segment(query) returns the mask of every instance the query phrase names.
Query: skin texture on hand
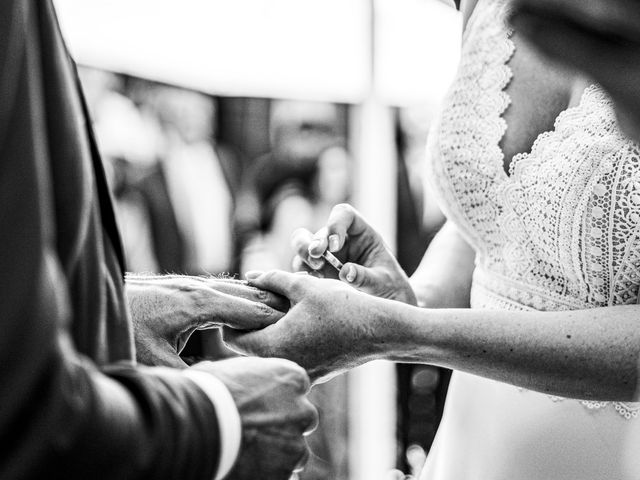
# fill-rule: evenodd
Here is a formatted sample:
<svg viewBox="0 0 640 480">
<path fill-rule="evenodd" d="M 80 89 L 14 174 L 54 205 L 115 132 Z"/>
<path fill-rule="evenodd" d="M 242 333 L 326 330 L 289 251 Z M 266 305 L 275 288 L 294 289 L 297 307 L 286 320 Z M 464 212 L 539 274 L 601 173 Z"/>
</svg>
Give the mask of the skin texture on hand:
<svg viewBox="0 0 640 480">
<path fill-rule="evenodd" d="M 413 363 L 427 363 L 454 369 L 547 394 L 596 401 L 637 401 L 638 364 L 640 340 L 638 325 L 638 307 L 633 305 L 566 311 L 521 311 L 457 308 L 433 309 L 416 307 L 367 295 L 335 280 L 317 279 L 311 276 L 274 271 L 250 279 L 254 285 L 275 291 L 290 299 L 292 307 L 280 321 L 259 331 L 249 332 L 225 331 L 225 340 L 235 349 L 259 356 L 288 358 L 306 368 L 312 380 L 320 381 L 371 360 L 380 359 Z"/>
<path fill-rule="evenodd" d="M 224 340 L 232 349 L 245 354 L 267 357 L 280 357 L 292 360 L 305 368 L 314 382 L 326 381 L 332 377 L 376 358 L 376 339 L 378 326 L 378 298 L 365 294 L 339 281 L 315 278 L 310 275 L 273 271 L 249 279 L 252 285 L 278 293 L 290 299 L 291 307 L 287 314 L 278 322 L 259 331 L 245 332 L 224 328 Z"/>
<path fill-rule="evenodd" d="M 211 278 L 172 275 L 162 276 L 140 276 L 128 275 L 125 289 L 134 327 L 137 361 L 146 365 L 187 368 L 179 355 L 191 334 L 198 329 L 206 329 L 226 325 L 243 330 L 260 329 L 275 322 L 283 316 L 282 311 L 289 307 L 287 301 L 271 293 L 263 291 L 239 281 Z"/>
<path fill-rule="evenodd" d="M 515 29 L 544 54 L 557 61 L 587 74 L 604 87 L 613 99 L 619 124 L 624 133 L 636 141 L 640 141 L 640 2 L 633 0 L 514 0 L 511 21 Z"/>
<path fill-rule="evenodd" d="M 309 378 L 303 369 L 290 361 L 279 359 L 238 358 L 217 362 L 203 362 L 192 367 L 212 374 L 228 388 L 236 404 L 241 418 L 242 428 L 242 439 L 239 457 L 233 470 L 226 478 L 230 480 L 288 480 L 294 470 L 300 470 L 305 464 L 309 454 L 307 445 L 304 437 L 316 428 L 318 420 L 317 410 L 308 400 L 306 396 L 310 388 Z"/>
<path fill-rule="evenodd" d="M 402 269 L 378 232 L 373 229 L 356 209 L 347 204 L 340 204 L 333 208 L 326 225 L 314 235 L 306 229 L 297 229 L 292 238 L 292 243 L 297 254 L 293 261 L 294 271 L 306 271 L 316 276 L 327 278 L 339 279 L 366 293 L 380 297 L 404 302 L 416 306 L 416 297 L 406 274 Z M 326 250 L 331 252 L 344 264 L 339 274 L 333 266 L 328 264 L 322 257 Z"/>
</svg>

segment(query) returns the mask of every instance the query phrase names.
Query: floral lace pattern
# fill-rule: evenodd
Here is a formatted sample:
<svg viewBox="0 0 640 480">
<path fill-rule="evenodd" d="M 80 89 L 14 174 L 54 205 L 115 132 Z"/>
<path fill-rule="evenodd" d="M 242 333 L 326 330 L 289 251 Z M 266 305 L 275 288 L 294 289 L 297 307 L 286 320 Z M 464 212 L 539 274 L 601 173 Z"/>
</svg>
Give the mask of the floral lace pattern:
<svg viewBox="0 0 640 480">
<path fill-rule="evenodd" d="M 502 116 L 511 102 L 506 90 L 513 76 L 508 64 L 516 48 L 506 24 L 495 19 L 505 17 L 506 0 L 480 0 L 484 8 L 476 8 L 465 32 L 462 60 L 457 77 L 445 101 L 445 107 L 432 132 L 428 145 L 430 177 L 447 217 L 454 221 L 477 254 L 471 300 L 474 308 L 525 310 L 567 310 L 640 303 L 640 147 L 624 137 L 618 129 L 612 104 L 606 93 L 594 84 L 586 89 L 578 106 L 567 109 L 556 118 L 554 130 L 540 135 L 529 153 L 517 154 L 511 163 L 510 176 L 504 172 L 504 155 L 499 145 L 508 127 Z M 597 410 L 611 405 L 625 418 L 637 418 L 640 404 L 609 402 L 581 402 L 588 408 Z"/>
</svg>

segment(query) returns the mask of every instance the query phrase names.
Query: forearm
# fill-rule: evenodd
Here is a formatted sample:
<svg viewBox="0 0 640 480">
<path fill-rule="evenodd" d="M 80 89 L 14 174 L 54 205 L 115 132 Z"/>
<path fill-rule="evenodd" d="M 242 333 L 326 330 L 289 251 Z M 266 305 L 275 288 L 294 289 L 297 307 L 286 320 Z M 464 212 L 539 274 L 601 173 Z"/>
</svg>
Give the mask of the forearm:
<svg viewBox="0 0 640 480">
<path fill-rule="evenodd" d="M 583 399 L 628 401 L 637 400 L 638 361 L 640 350 L 640 310 L 636 305 L 566 312 L 522 312 L 455 309 L 438 310 L 422 309 L 386 302 L 379 326 L 379 356 L 396 361 L 429 363 L 466 372 L 548 394 Z"/>
<path fill-rule="evenodd" d="M 430 308 L 465 308 L 469 306 L 469 296 L 474 265 L 475 253 L 460 235 L 456 227 L 449 221 L 434 238 L 425 254 L 419 267 L 410 280 L 411 285 L 416 295 L 419 306 Z"/>
</svg>

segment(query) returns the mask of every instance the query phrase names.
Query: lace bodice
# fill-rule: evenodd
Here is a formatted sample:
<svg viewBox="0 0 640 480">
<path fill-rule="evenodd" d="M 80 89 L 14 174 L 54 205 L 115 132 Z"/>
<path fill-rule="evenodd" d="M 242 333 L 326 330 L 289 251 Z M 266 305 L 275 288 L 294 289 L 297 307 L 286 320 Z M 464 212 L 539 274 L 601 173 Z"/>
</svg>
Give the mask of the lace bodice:
<svg viewBox="0 0 640 480">
<path fill-rule="evenodd" d="M 499 144 L 508 126 L 502 116 L 511 101 L 505 90 L 513 76 L 508 64 L 515 50 L 504 17 L 507 6 L 505 0 L 481 0 L 466 29 L 460 68 L 429 141 L 429 175 L 449 219 L 455 222 L 477 254 L 471 299 L 473 308 L 556 310 L 577 309 L 639 303 L 640 273 L 640 148 L 622 135 L 617 126 L 611 102 L 603 90 L 594 85 L 586 88 L 579 105 L 563 112 L 556 120 L 554 130 L 539 136 L 530 153 L 515 155 L 509 176 L 504 170 L 504 156 Z M 638 413 L 635 405 L 614 404 L 623 415 L 634 418 Z M 584 403 L 593 408 L 605 407 L 607 403 Z"/>
</svg>

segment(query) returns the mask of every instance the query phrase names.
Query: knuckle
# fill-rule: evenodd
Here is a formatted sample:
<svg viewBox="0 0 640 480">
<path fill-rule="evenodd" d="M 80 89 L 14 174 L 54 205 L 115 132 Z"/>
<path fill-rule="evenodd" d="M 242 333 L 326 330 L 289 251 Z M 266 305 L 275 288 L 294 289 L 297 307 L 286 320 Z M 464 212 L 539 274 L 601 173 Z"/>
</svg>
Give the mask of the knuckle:
<svg viewBox="0 0 640 480">
<path fill-rule="evenodd" d="M 328 237 L 328 232 L 326 227 L 324 227 L 320 229 L 313 235 L 313 240 L 322 240 L 320 241 L 326 240 L 327 235 Z"/>
<path fill-rule="evenodd" d="M 181 292 L 197 295 L 199 294 L 201 295 L 206 289 L 202 283 L 187 277 L 179 277 L 175 282 L 176 289 Z"/>
<path fill-rule="evenodd" d="M 354 212 L 355 210 L 350 204 L 346 203 L 339 203 L 341 204 L 337 204 L 333 209 L 333 213 L 334 212 L 338 214 L 342 214 L 346 213 L 348 214 Z"/>
<path fill-rule="evenodd" d="M 289 372 L 293 372 L 297 371 L 300 367 L 294 362 L 283 358 L 270 358 L 268 360 L 272 368 L 278 372 L 284 373 Z"/>
<path fill-rule="evenodd" d="M 309 391 L 311 387 L 310 379 L 306 371 L 301 367 L 297 365 L 296 373 L 298 384 L 299 389 L 303 394 Z"/>
<path fill-rule="evenodd" d="M 299 391 L 302 393 L 306 393 L 310 387 L 310 380 L 308 375 L 304 368 L 292 361 L 283 359 L 277 359 L 279 362 L 279 367 L 291 378 L 297 389 Z"/>
<path fill-rule="evenodd" d="M 287 361 L 289 369 L 294 378 L 301 382 L 305 382 L 308 381 L 308 376 L 305 370 L 301 366 L 296 363 L 292 361 Z"/>
<path fill-rule="evenodd" d="M 295 230 L 291 236 L 291 244 L 295 250 L 300 251 L 304 251 L 307 247 L 311 240 L 312 236 L 311 232 L 304 228 L 300 228 Z"/>
<path fill-rule="evenodd" d="M 319 413 L 317 408 L 307 400 L 305 400 L 304 410 L 304 416 L 303 420 L 304 424 L 304 433 L 308 434 L 316 430 L 319 424 Z"/>
<path fill-rule="evenodd" d="M 260 301 L 263 302 L 269 300 L 270 294 L 265 290 L 256 287 L 250 286 L 250 291 L 254 293 L 255 297 Z"/>
<path fill-rule="evenodd" d="M 300 228 L 295 229 L 292 234 L 291 237 L 293 239 L 300 237 L 306 237 L 311 232 L 305 228 L 300 227 Z"/>
<path fill-rule="evenodd" d="M 257 302 L 256 301 L 255 305 L 258 311 L 258 314 L 260 317 L 268 319 L 274 316 L 274 310 L 270 307 L 263 303 Z"/>
<path fill-rule="evenodd" d="M 200 285 L 191 284 L 193 285 L 186 285 L 180 290 L 188 294 L 191 299 L 198 304 L 204 303 L 212 298 L 217 292 L 214 290 L 208 289 Z"/>
<path fill-rule="evenodd" d="M 295 272 L 306 271 L 310 268 L 308 266 L 300 255 L 297 255 L 293 258 L 292 263 L 292 270 Z"/>
<path fill-rule="evenodd" d="M 277 280 L 277 272 L 273 270 L 267 272 L 262 275 L 261 281 L 265 283 L 271 283 Z"/>
<path fill-rule="evenodd" d="M 317 270 L 321 269 L 324 265 L 324 261 L 320 258 L 307 257 L 305 261 L 308 266 L 313 270 Z"/>
<path fill-rule="evenodd" d="M 189 307 L 194 318 L 197 318 L 198 320 L 203 322 L 215 317 L 216 310 L 214 306 L 220 294 L 218 292 L 209 290 L 204 288 L 194 288 L 189 291 Z"/>
<path fill-rule="evenodd" d="M 284 315 L 285 314 L 273 308 L 265 306 L 269 311 L 265 316 L 266 322 L 268 324 L 273 324 L 283 318 Z"/>
</svg>

